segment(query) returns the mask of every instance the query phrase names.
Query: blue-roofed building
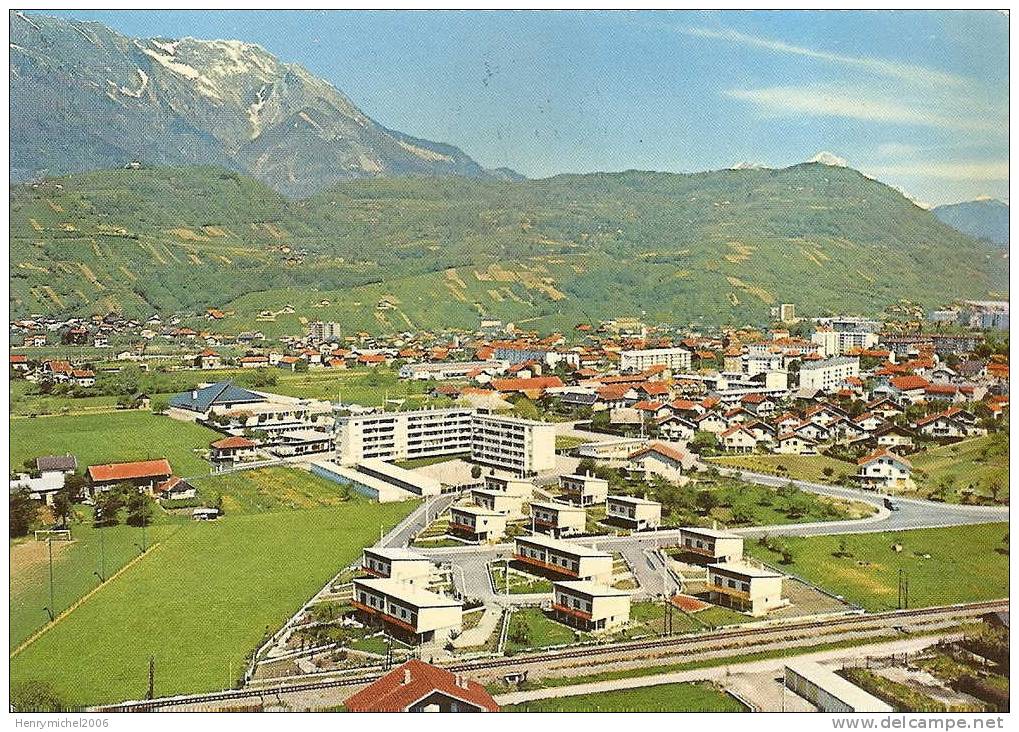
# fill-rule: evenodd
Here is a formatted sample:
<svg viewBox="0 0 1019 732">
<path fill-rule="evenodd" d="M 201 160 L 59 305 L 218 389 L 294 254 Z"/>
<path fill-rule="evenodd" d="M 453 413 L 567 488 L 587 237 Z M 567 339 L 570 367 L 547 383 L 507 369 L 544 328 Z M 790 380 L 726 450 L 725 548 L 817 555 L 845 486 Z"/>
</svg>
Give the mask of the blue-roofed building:
<svg viewBox="0 0 1019 732">
<path fill-rule="evenodd" d="M 240 405 L 261 403 L 266 401 L 266 397 L 262 395 L 242 388 L 235 385 L 230 381 L 222 381 L 200 388 L 178 394 L 171 398 L 169 404 L 171 411 L 180 410 L 186 414 L 180 415 L 193 419 L 200 417 L 206 417 L 213 408 L 224 410 Z"/>
</svg>

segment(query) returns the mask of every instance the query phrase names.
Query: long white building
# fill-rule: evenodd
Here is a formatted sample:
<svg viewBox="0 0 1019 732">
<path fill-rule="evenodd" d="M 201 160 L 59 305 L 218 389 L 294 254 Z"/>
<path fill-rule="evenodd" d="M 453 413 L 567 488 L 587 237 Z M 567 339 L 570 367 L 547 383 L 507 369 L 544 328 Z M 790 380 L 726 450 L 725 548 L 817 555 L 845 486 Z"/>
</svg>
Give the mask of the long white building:
<svg viewBox="0 0 1019 732">
<path fill-rule="evenodd" d="M 844 383 L 847 378 L 859 376 L 859 358 L 851 357 L 835 357 L 819 361 L 809 362 L 803 362 L 800 367 L 799 376 L 799 383 L 800 389 L 814 389 L 822 391 L 835 391 Z"/>
<path fill-rule="evenodd" d="M 672 371 L 685 371 L 691 368 L 691 353 L 687 349 L 679 347 L 667 348 L 620 351 L 620 368 L 621 372 L 636 371 L 642 371 L 655 366 L 664 366 Z"/>
<path fill-rule="evenodd" d="M 336 418 L 335 429 L 337 461 L 342 465 L 360 464 L 367 460 L 395 461 L 458 454 L 469 455 L 471 460 L 522 476 L 534 474 L 553 469 L 555 465 L 555 429 L 552 423 L 479 413 L 469 408 L 449 408 L 353 415 Z"/>
</svg>

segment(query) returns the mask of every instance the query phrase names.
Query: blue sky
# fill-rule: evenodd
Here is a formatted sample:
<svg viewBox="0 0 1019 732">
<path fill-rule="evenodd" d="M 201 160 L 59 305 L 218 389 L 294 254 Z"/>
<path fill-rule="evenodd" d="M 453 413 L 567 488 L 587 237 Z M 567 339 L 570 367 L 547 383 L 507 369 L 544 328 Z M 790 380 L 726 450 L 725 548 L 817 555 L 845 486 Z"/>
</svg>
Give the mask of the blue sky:
<svg viewBox="0 0 1019 732">
<path fill-rule="evenodd" d="M 255 43 L 326 78 L 381 124 L 421 137 L 456 144 L 485 166 L 510 166 L 534 178 L 559 173 L 636 168 L 684 172 L 722 168 L 743 160 L 779 167 L 801 161 L 824 149 L 923 202 L 944 203 L 987 194 L 1007 199 L 1008 17 L 995 12 L 437 12 L 52 11 L 57 15 L 97 20 L 131 36 L 234 38 Z"/>
</svg>

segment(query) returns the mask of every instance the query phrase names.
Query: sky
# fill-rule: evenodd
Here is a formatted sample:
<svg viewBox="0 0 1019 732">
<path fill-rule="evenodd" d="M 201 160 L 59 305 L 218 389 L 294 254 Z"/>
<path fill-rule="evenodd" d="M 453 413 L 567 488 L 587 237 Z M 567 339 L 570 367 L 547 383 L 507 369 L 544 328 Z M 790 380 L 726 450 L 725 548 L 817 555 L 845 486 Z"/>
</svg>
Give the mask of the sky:
<svg viewBox="0 0 1019 732">
<path fill-rule="evenodd" d="M 925 204 L 940 204 L 988 195 L 1008 200 L 1008 17 L 995 11 L 947 12 L 648 12 L 146 11 L 35 11 L 100 22 L 130 36 L 235 39 L 257 43 L 286 61 L 299 63 L 336 86 L 379 123 L 412 135 L 457 145 L 485 167 L 509 166 L 533 178 L 561 173 L 641 169 L 686 172 L 725 168 L 743 160 L 778 168 L 806 160 L 824 149 Z"/>
</svg>

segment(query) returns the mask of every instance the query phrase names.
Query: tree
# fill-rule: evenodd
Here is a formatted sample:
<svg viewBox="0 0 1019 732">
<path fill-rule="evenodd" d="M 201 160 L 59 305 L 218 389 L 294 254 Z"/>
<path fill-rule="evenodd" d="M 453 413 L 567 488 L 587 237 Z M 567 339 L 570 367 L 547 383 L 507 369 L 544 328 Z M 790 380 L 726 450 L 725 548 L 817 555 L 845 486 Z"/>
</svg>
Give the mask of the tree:
<svg viewBox="0 0 1019 732">
<path fill-rule="evenodd" d="M 124 486 L 117 485 L 97 493 L 94 499 L 94 525 L 98 527 L 116 525 L 118 521 L 118 512 L 124 505 Z M 129 486 L 130 490 L 134 490 L 133 486 Z"/>
<path fill-rule="evenodd" d="M 481 466 L 477 465 L 473 465 L 471 469 L 471 477 L 474 479 L 478 479 L 482 477 L 483 470 L 482 470 Z"/>
<path fill-rule="evenodd" d="M 701 513 L 707 514 L 718 505 L 718 499 L 714 492 L 707 490 L 702 490 L 697 493 L 696 500 L 696 504 Z"/>
<path fill-rule="evenodd" d="M 823 467 L 822 473 L 825 477 L 830 478 L 834 475 L 834 468 L 830 466 Z"/>
<path fill-rule="evenodd" d="M 585 457 L 579 461 L 577 468 L 577 474 L 582 475 L 593 475 L 597 467 L 595 460 L 589 457 Z"/>
<path fill-rule="evenodd" d="M 997 503 L 1001 492 L 1003 489 L 1001 482 L 997 480 L 993 480 L 989 486 L 989 490 L 992 498 L 995 503 Z"/>
<path fill-rule="evenodd" d="M 146 526 L 150 525 L 153 509 L 153 500 L 147 493 L 137 492 L 133 492 L 128 497 L 126 503 L 127 515 L 126 524 L 137 527 Z"/>
<path fill-rule="evenodd" d="M 65 487 L 55 493 L 53 497 L 52 509 L 55 517 L 58 521 L 59 526 L 66 528 L 69 522 L 73 505 L 69 491 Z"/>
<path fill-rule="evenodd" d="M 22 487 L 16 490 L 10 495 L 9 508 L 10 520 L 10 534 L 12 538 L 26 535 L 29 531 L 36 518 L 38 507 L 36 502 L 31 499 L 29 489 Z"/>
<path fill-rule="evenodd" d="M 781 562 L 782 564 L 787 565 L 794 563 L 794 556 L 792 550 L 787 546 L 783 546 L 781 550 L 782 559 Z"/>
<path fill-rule="evenodd" d="M 87 486 L 87 482 L 84 475 L 73 473 L 65 476 L 64 481 L 64 488 L 68 493 L 69 497 L 72 502 L 76 502 L 81 499 Z"/>
</svg>

